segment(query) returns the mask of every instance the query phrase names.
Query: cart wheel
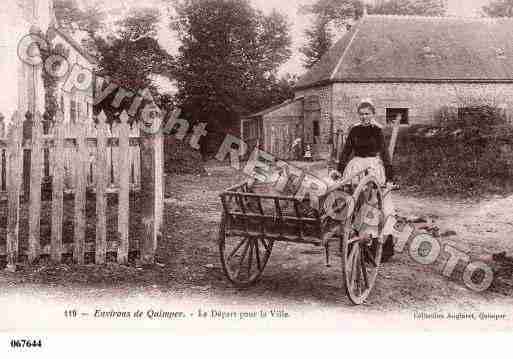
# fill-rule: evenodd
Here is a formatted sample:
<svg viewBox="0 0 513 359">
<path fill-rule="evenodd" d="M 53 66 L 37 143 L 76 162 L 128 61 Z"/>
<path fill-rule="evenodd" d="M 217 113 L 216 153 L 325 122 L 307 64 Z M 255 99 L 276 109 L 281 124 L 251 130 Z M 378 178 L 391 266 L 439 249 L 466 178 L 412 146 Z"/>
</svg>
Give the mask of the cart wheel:
<svg viewBox="0 0 513 359">
<path fill-rule="evenodd" d="M 383 247 L 382 231 L 384 226 L 383 201 L 381 189 L 374 177 L 368 175 L 358 185 L 353 195 L 354 203 L 353 212 L 349 214 L 345 224 L 344 233 L 341 244 L 342 266 L 347 295 L 354 304 L 358 305 L 363 303 L 368 297 L 374 285 L 381 262 Z"/>
<path fill-rule="evenodd" d="M 268 261 L 272 251 L 274 241 L 261 237 L 234 235 L 230 234 L 226 229 L 226 218 L 223 213 L 221 221 L 219 233 L 219 244 L 220 256 L 223 269 L 227 277 L 236 286 L 242 288 L 251 286 L 258 281 Z"/>
</svg>

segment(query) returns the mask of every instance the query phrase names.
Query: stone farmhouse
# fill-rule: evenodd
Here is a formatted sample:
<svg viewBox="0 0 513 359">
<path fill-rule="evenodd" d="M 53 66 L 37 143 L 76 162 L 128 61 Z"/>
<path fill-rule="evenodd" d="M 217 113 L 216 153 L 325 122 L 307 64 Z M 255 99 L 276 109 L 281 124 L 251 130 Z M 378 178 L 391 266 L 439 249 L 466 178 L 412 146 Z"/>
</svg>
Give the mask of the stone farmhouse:
<svg viewBox="0 0 513 359">
<path fill-rule="evenodd" d="M 329 155 L 335 134 L 340 130 L 347 132 L 348 127 L 358 121 L 356 107 L 361 98 L 371 98 L 376 105 L 378 122 L 384 127 L 400 115 L 402 126 L 435 122 L 442 113 L 460 113 L 473 106 L 485 104 L 499 108 L 510 120 L 513 112 L 513 19 L 395 16 L 365 15 L 334 45 L 322 59 L 300 78 L 296 86 L 294 99 L 241 120 L 241 136 L 251 147 L 257 143 L 265 150 L 283 159 L 291 159 L 291 145 L 294 138 L 302 138 L 304 144 L 310 144 L 318 157 Z"/>
</svg>

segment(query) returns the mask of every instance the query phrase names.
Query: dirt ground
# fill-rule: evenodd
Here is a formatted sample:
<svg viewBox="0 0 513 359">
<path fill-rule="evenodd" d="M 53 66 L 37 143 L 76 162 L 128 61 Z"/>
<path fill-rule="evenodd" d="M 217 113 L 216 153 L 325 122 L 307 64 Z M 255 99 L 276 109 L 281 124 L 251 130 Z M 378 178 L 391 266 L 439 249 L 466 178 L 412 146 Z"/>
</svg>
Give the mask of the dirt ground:
<svg viewBox="0 0 513 359">
<path fill-rule="evenodd" d="M 113 263 L 103 266 L 88 265 L 79 267 L 71 264 L 53 265 L 45 260 L 34 266 L 23 268 L 16 273 L 0 272 L 0 296 L 21 292 L 42 293 L 48 298 L 104 298 L 129 296 L 134 293 L 186 299 L 190 296 L 199 296 L 208 301 L 223 303 L 279 302 L 306 308 L 326 307 L 354 310 L 346 296 L 341 278 L 340 258 L 333 253 L 331 267 L 324 266 L 324 249 L 306 245 L 277 243 L 260 282 L 252 288 L 241 290 L 232 287 L 222 272 L 216 240 L 221 210 L 218 192 L 244 179 L 242 174 L 226 166 L 214 162 L 207 164 L 207 176 L 189 175 L 174 175 L 167 178 L 165 215 L 166 231 L 159 245 L 156 266 L 142 268 L 133 263 L 125 267 Z M 483 293 L 475 293 L 464 286 L 460 271 L 456 271 L 452 278 L 445 278 L 441 273 L 447 257 L 443 256 L 435 265 L 427 266 L 413 262 L 406 249 L 382 267 L 373 293 L 365 306 L 359 307 L 358 311 L 439 310 L 441 305 L 463 309 L 475 309 L 487 305 L 511 305 L 513 291 L 512 266 L 494 266 L 497 272 L 493 286 Z M 400 214 L 405 216 L 424 217 L 440 228 L 441 232 L 453 231 L 457 234 L 440 238 L 443 243 L 450 243 L 469 254 L 473 260 L 482 260 L 492 263 L 492 254 L 504 251 L 513 255 L 513 198 L 491 198 L 478 203 L 430 198 L 419 198 L 395 192 L 394 201 Z"/>
</svg>

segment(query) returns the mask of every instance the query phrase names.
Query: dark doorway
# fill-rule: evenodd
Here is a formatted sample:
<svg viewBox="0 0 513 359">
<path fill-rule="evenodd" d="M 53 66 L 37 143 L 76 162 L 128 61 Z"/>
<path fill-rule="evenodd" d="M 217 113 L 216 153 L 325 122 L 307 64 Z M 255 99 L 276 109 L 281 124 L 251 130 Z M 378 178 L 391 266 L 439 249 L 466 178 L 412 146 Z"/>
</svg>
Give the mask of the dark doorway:
<svg viewBox="0 0 513 359">
<path fill-rule="evenodd" d="M 313 123 L 313 138 L 314 144 L 317 144 L 319 142 L 320 132 L 320 127 L 319 122 L 318 120 L 314 120 Z"/>
</svg>

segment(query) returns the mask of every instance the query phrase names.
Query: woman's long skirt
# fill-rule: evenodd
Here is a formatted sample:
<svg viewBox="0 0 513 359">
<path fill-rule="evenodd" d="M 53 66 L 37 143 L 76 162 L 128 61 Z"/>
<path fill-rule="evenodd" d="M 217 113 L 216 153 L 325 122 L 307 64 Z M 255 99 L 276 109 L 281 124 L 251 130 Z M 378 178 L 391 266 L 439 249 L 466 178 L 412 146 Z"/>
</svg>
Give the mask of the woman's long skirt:
<svg viewBox="0 0 513 359">
<path fill-rule="evenodd" d="M 343 175 L 343 181 L 351 178 L 364 170 L 368 169 L 368 174 L 374 176 L 380 186 L 385 186 L 386 180 L 385 170 L 382 161 L 380 157 L 354 157 L 348 164 L 345 169 Z M 395 208 L 391 197 L 391 193 L 388 194 L 383 201 L 383 210 L 385 218 L 395 214 Z M 352 181 L 355 185 L 364 177 L 358 178 L 361 176 L 356 176 Z"/>
</svg>

